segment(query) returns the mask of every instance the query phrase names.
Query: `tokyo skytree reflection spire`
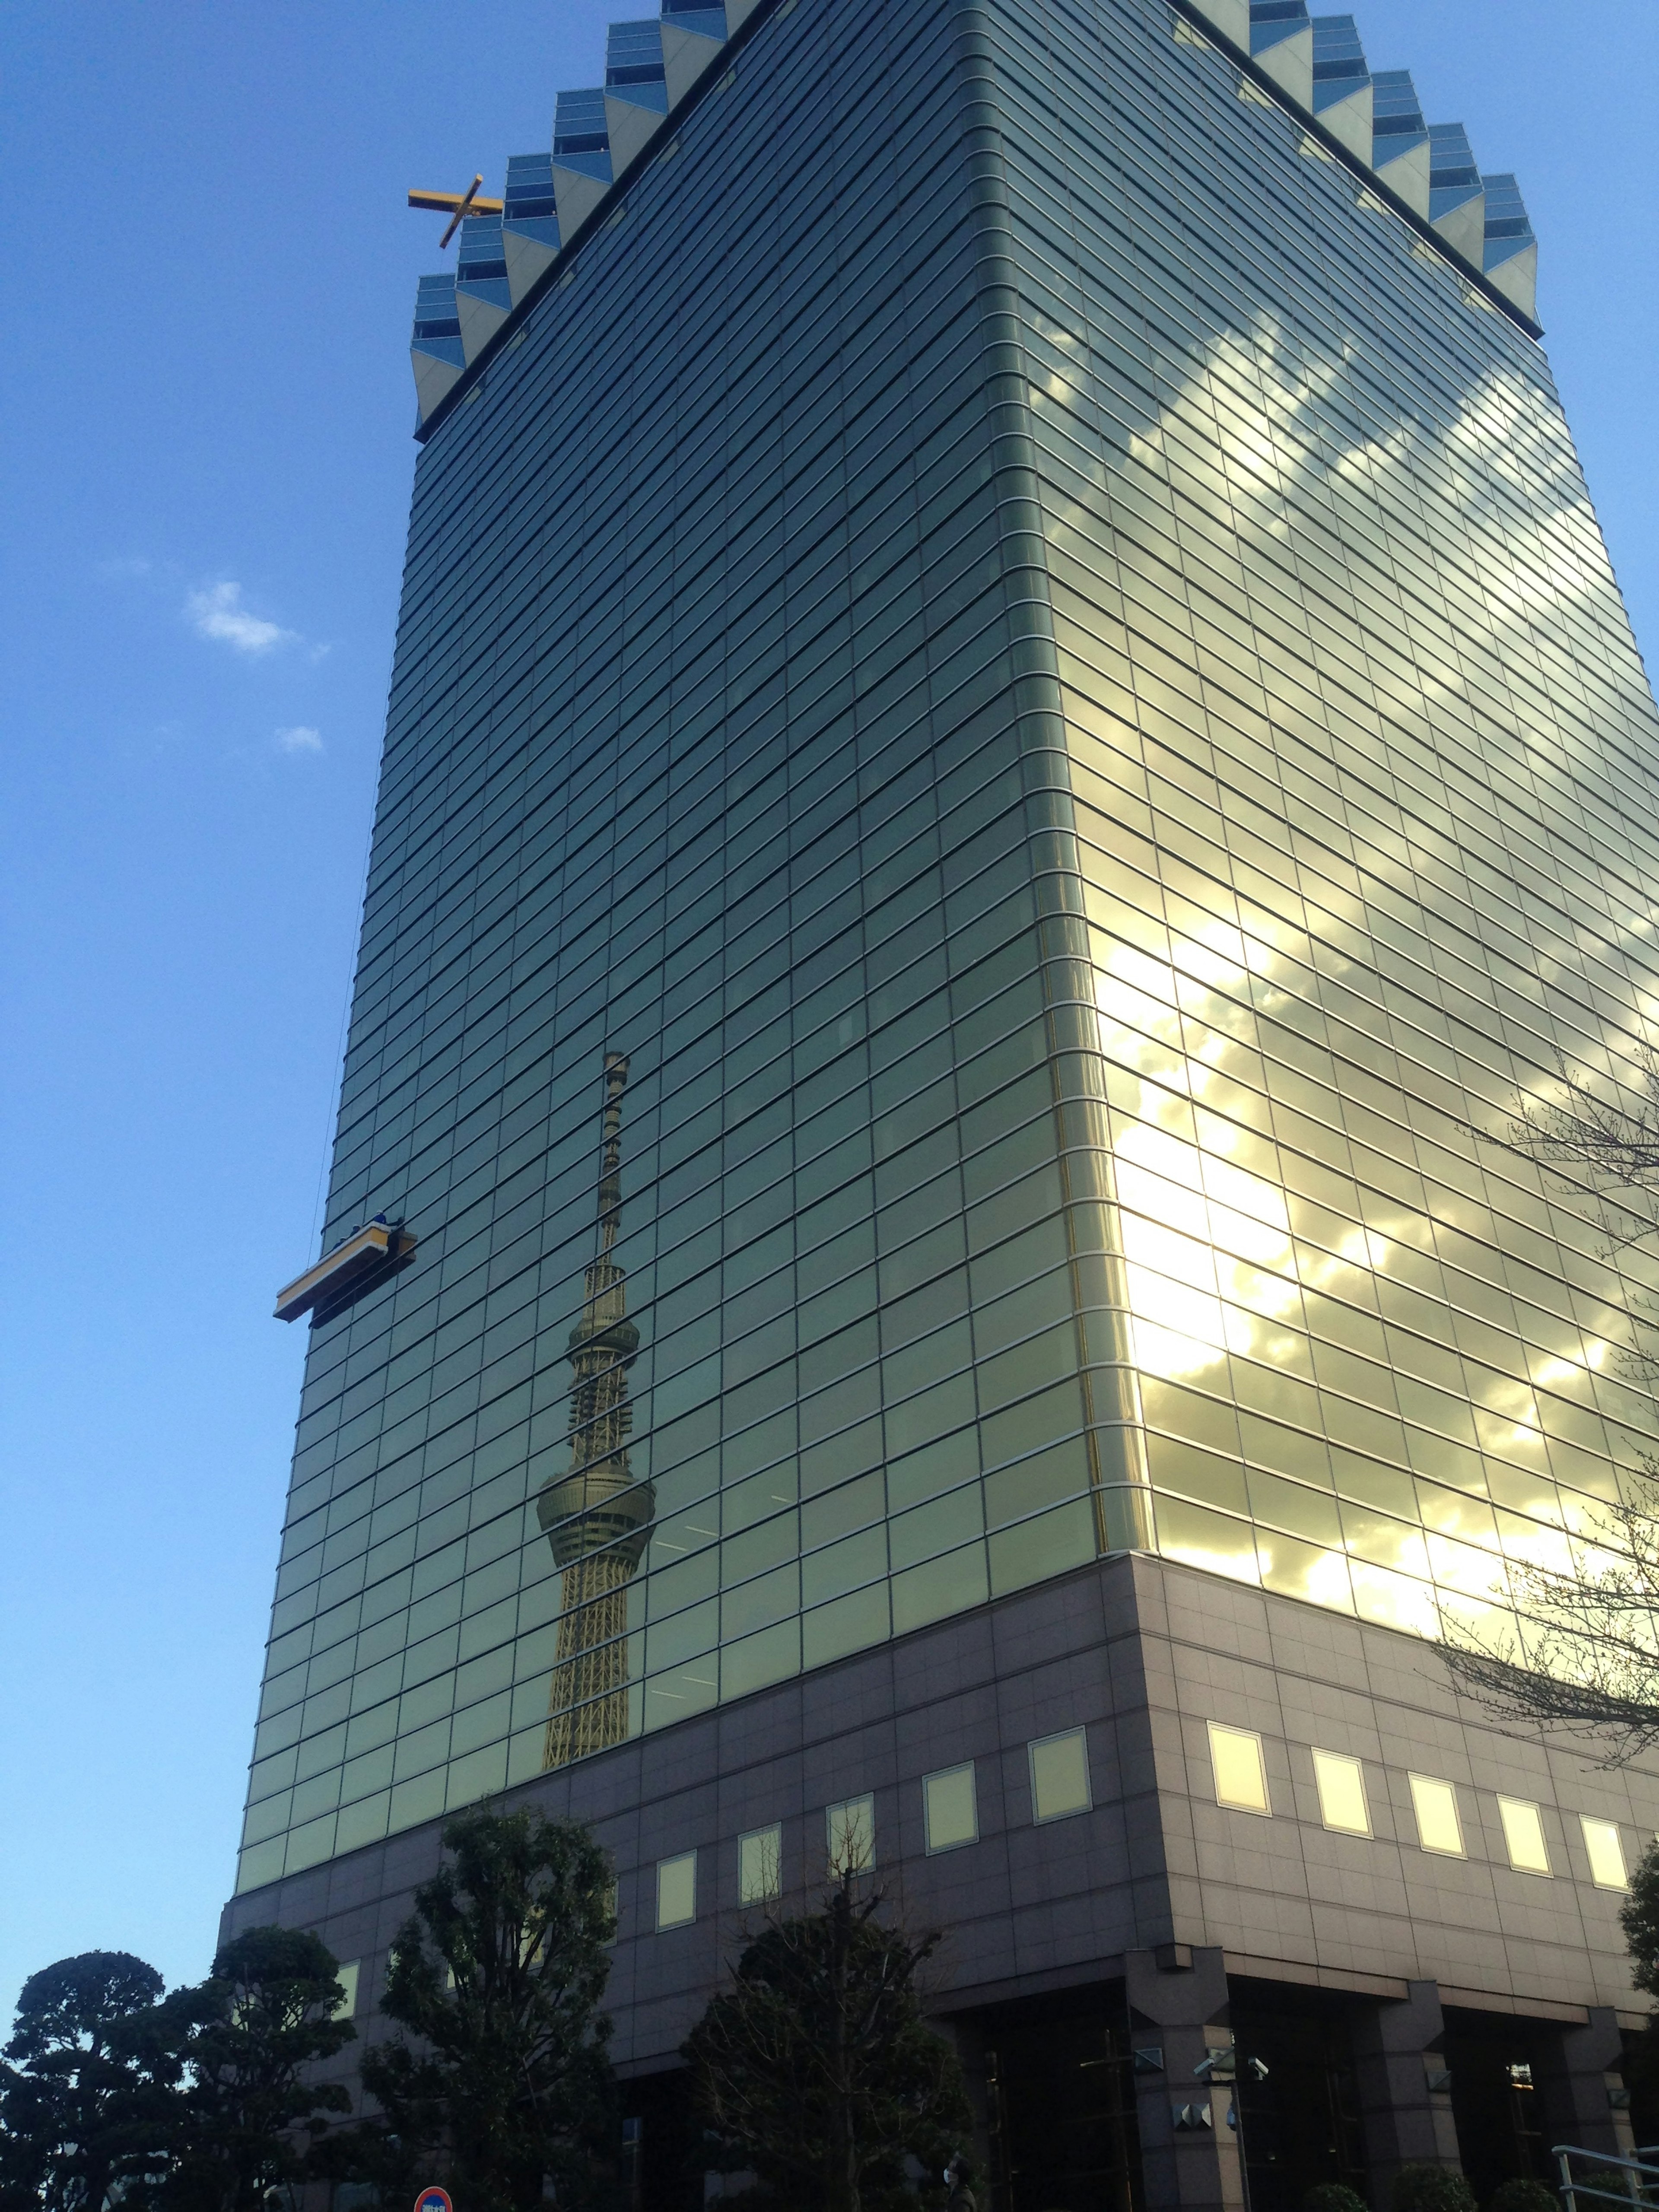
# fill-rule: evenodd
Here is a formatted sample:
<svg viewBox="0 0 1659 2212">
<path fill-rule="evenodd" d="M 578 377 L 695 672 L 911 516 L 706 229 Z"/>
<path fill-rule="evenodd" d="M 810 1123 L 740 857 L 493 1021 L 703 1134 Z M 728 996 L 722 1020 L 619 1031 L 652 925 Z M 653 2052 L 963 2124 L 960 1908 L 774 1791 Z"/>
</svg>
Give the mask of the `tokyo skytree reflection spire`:
<svg viewBox="0 0 1659 2212">
<path fill-rule="evenodd" d="M 655 1505 L 652 1485 L 634 1482 L 625 1442 L 633 1425 L 626 1375 L 639 1350 L 640 1331 L 627 1316 L 624 1270 L 611 1259 L 621 1222 L 621 1121 L 629 1061 L 623 1054 L 607 1052 L 597 1256 L 586 1271 L 583 1312 L 569 1339 L 571 1460 L 568 1473 L 544 1484 L 538 1495 L 538 1515 L 562 1571 L 562 1603 L 543 1767 L 549 1770 L 624 1741 L 629 1732 L 627 1591 L 646 1548 Z"/>
</svg>

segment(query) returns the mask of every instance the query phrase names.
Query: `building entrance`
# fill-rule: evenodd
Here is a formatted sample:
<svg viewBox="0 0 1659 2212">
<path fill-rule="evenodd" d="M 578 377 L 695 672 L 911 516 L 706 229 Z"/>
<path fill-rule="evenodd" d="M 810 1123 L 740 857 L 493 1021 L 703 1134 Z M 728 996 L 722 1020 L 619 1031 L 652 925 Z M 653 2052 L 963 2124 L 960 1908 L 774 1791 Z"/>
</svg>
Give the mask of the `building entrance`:
<svg viewBox="0 0 1659 2212">
<path fill-rule="evenodd" d="M 1255 2079 L 1246 2066 L 1233 2093 L 1241 2107 L 1250 2212 L 1297 2212 L 1306 2191 L 1320 2183 L 1340 2182 L 1366 2194 L 1363 2139 L 1346 2006 L 1327 1993 L 1235 1978 L 1230 1980 L 1231 2027 L 1240 2058 L 1259 2060 L 1267 2067 L 1265 2078 Z"/>
<path fill-rule="evenodd" d="M 983 2057 L 991 2143 L 991 2202 L 995 2212 L 1143 2212 L 1139 2148 L 1128 2042 L 1121 1991 L 1108 1988 L 1061 1999 L 1035 2000 L 979 2014 L 975 2024 Z"/>
<path fill-rule="evenodd" d="M 1543 2078 L 1543 2037 L 1551 2032 L 1521 2018 L 1447 2008 L 1443 2053 L 1450 2075 L 1450 2093 L 1462 2165 L 1478 2200 L 1482 2203 L 1502 2182 L 1516 2177 L 1553 2179 L 1537 2082 Z"/>
</svg>

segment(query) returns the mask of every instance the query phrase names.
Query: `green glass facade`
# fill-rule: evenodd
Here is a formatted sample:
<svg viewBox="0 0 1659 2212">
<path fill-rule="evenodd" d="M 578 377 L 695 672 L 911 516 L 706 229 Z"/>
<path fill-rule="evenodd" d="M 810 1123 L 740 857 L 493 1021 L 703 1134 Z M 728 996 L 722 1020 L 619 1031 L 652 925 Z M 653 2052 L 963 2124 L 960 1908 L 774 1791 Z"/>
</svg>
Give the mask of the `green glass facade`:
<svg viewBox="0 0 1659 2212">
<path fill-rule="evenodd" d="M 416 1232 L 413 1261 L 313 1331 L 239 1885 L 251 1889 L 619 1741 L 1122 1548 L 1142 1548 L 1408 1630 L 1504 1602 L 1506 1561 L 1559 1559 L 1653 1433 L 1652 1399 L 1620 1365 L 1647 1264 L 1496 1137 L 1568 1066 L 1637 1083 L 1651 991 L 1656 714 L 1542 353 L 1513 321 L 1167 0 L 838 6 L 783 0 L 633 179 L 422 448 L 325 1247 L 379 1212 Z M 574 1398 L 605 1329 L 627 1362 L 600 1417 Z M 578 1540 L 581 1470 L 604 1463 L 610 1523 Z M 620 1159 L 618 1202 L 600 1193 L 607 1132 Z"/>
</svg>

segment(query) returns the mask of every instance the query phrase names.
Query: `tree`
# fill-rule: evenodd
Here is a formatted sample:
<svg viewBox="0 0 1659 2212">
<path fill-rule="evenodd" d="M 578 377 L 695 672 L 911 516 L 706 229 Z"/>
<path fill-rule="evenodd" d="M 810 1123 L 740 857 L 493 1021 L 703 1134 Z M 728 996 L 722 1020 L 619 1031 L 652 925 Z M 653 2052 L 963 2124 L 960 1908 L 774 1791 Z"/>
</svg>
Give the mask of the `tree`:
<svg viewBox="0 0 1659 2212">
<path fill-rule="evenodd" d="M 249 1929 L 222 1948 L 204 1984 L 174 1992 L 165 2007 L 177 2027 L 176 2045 L 187 2062 L 191 2081 L 180 2101 L 175 2157 L 161 2194 L 164 2205 L 188 2212 L 260 2212 L 269 2189 L 306 2178 L 314 2166 L 309 2153 L 327 2126 L 324 2115 L 349 2111 L 349 2098 L 341 2084 L 301 2079 L 304 2070 L 331 2057 L 356 2035 L 349 2021 L 336 2017 L 344 1995 L 332 1953 L 313 1934 L 271 1926 Z"/>
<path fill-rule="evenodd" d="M 955 2052 L 923 2020 L 917 1976 L 942 1939 L 935 1930 L 916 1936 L 882 1918 L 879 1893 L 857 1897 L 858 1875 L 846 1870 L 817 1911 L 796 1917 L 771 1917 L 739 1955 L 728 1988 L 715 1996 L 683 2049 L 716 2161 L 726 2170 L 752 2172 L 760 2188 L 743 2202 L 796 2212 L 886 2212 L 945 2202 L 942 2173 L 963 2148 L 971 2119 Z M 907 2179 L 907 2159 L 918 2162 L 927 2177 L 915 2193 Z"/>
<path fill-rule="evenodd" d="M 1524 1652 L 1512 1641 L 1492 1641 L 1468 1628 L 1438 1639 L 1437 1647 L 1456 1683 L 1494 1716 L 1508 1720 L 1593 1731 L 1607 1746 L 1602 1765 L 1621 1766 L 1659 1741 L 1659 1468 L 1626 1475 L 1626 1496 L 1600 1508 L 1601 1525 L 1570 1568 L 1511 1567 L 1510 1581 L 1528 1642 Z"/>
<path fill-rule="evenodd" d="M 1607 1097 L 1560 1064 L 1556 1075 L 1560 1103 L 1527 1105 L 1510 1126 L 1509 1147 L 1534 1159 L 1565 1180 L 1599 1192 L 1612 1189 L 1650 1199 L 1659 1193 L 1659 1052 L 1643 1047 L 1638 1054 L 1639 1082 L 1633 1107 Z M 1650 1207 L 1643 1206 L 1638 1218 L 1652 1226 Z"/>
<path fill-rule="evenodd" d="M 1632 1874 L 1626 1901 L 1620 1909 L 1620 1919 L 1632 1964 L 1632 1986 L 1659 1999 L 1659 1841 L 1649 1845 Z"/>
<path fill-rule="evenodd" d="M 380 2172 L 407 2182 L 420 2160 L 427 2179 L 434 2160 L 467 2212 L 522 2212 L 542 2203 L 544 2176 L 554 2178 L 561 2206 L 580 2203 L 594 2193 L 596 2162 L 610 2147 L 614 2092 L 606 2047 L 611 2023 L 598 2010 L 609 1974 L 608 1943 L 615 1931 L 609 1863 L 586 1829 L 527 1810 L 503 1815 L 482 1807 L 452 1818 L 442 1832 L 448 1859 L 416 1895 L 416 1911 L 397 1936 L 381 2008 L 425 2047 L 398 2039 L 368 2050 L 362 2077 L 383 2115 L 375 2130 Z"/>
<path fill-rule="evenodd" d="M 180 2071 L 161 2007 L 162 1978 L 154 1968 L 128 1953 L 93 1952 L 58 1961 L 33 1974 L 24 1984 L 0 2075 L 0 2204 L 6 2212 L 100 2212 L 115 2194 L 136 2194 L 166 2172 Z"/>
</svg>

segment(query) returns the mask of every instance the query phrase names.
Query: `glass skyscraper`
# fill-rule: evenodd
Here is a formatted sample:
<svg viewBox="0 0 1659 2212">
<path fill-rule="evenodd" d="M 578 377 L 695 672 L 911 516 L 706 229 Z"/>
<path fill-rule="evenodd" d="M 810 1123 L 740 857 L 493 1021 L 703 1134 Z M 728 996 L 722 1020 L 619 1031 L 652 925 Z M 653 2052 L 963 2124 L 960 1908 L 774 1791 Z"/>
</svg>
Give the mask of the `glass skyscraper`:
<svg viewBox="0 0 1659 2212">
<path fill-rule="evenodd" d="M 455 274 L 422 279 L 414 340 L 422 441 L 324 1254 L 294 1298 L 313 1322 L 233 1923 L 329 1917 L 404 1892 L 444 1811 L 504 1791 L 636 1825 L 616 1841 L 638 2066 L 670 2054 L 719 1966 L 713 1948 L 647 1989 L 677 1930 L 822 1875 L 826 1814 L 916 1887 L 1005 1844 L 1003 1903 L 927 1906 L 987 1931 L 1042 1906 L 1046 1962 L 960 1970 L 999 2204 L 1236 2201 L 1237 2142 L 1162 2118 L 1196 2091 L 1133 2078 L 1129 2044 L 1219 2030 L 1226 1990 L 1184 2024 L 1146 1996 L 1226 1957 L 1239 2039 L 1301 2051 L 1278 1988 L 1397 2013 L 1350 2021 L 1323 2166 L 1249 2122 L 1256 2212 L 1285 2181 L 1381 2175 L 1412 2154 L 1521 2172 L 1536 2130 L 1429 2090 L 1412 2128 L 1364 2085 L 1419 1990 L 1452 1985 L 1453 2081 L 1601 2079 L 1613 2062 L 1494 2055 L 1483 2018 L 1603 2036 L 1625 2003 L 1607 1874 L 1659 1820 L 1659 1784 L 1560 1761 L 1504 1784 L 1413 1638 L 1445 1622 L 1505 1633 L 1513 1565 L 1569 1561 L 1656 1432 L 1650 1379 L 1629 1356 L 1654 1267 L 1510 1139 L 1570 1074 L 1614 1094 L 1642 1085 L 1655 997 L 1656 715 L 1533 319 L 1536 249 L 1514 177 L 1481 175 L 1461 126 L 1427 124 L 1408 72 L 1370 72 L 1357 24 L 1287 0 L 736 0 L 612 28 L 605 87 L 559 95 L 551 151 L 511 161 L 501 210 L 465 222 Z M 982 1626 L 996 1746 L 836 1770 L 744 1827 L 640 1810 L 807 1741 L 814 1683 L 963 1685 Z M 1075 2123 L 1096 2148 L 1050 2170 L 988 2021 L 1060 1987 L 1111 1990 L 1098 2062 L 1121 2094 Z M 1475 1908 L 1417 1896 L 1417 1865 L 1493 1885 L 1492 1960 L 1432 1936 Z M 1290 1912 L 1272 1838 L 1305 1826 L 1336 1853 L 1335 1901 Z M 1117 1720 L 1046 1687 L 1018 1711 L 1007 1685 L 1051 1632 Z M 1209 1621 L 1235 1624 L 1161 1704 L 1149 1650 L 1202 1645 Z M 1388 1681 L 1428 1736 L 1334 1710 Z M 1320 1733 L 1285 1721 L 1290 1676 L 1327 1686 Z M 1617 2133 L 1595 2100 L 1549 2109 Z"/>
</svg>

